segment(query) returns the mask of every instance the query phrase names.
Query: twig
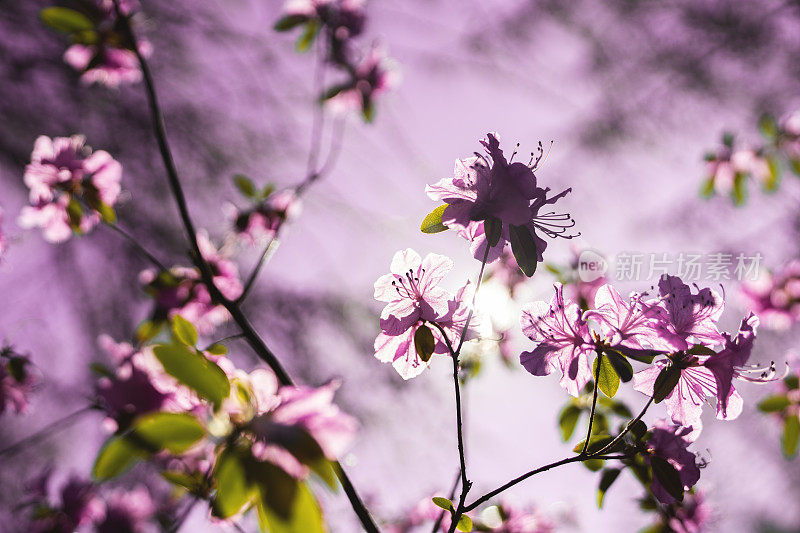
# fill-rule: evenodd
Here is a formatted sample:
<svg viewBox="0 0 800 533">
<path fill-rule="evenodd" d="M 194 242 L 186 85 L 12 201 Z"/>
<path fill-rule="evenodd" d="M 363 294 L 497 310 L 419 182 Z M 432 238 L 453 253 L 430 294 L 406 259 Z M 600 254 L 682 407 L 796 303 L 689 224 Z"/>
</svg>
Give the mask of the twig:
<svg viewBox="0 0 800 533">
<path fill-rule="evenodd" d="M 459 471 L 456 475 L 453 483 L 449 493 L 448 499 L 452 501 L 455 496 L 456 491 L 458 486 L 461 479 L 461 472 Z M 447 511 L 442 510 L 434 524 L 431 533 L 437 533 L 441 525 L 443 519 Z"/>
<path fill-rule="evenodd" d="M 640 413 L 626 425 L 624 429 L 611 441 L 601 449 L 597 451 L 595 455 L 599 455 L 609 450 L 625 436 L 629 431 L 633 424 L 639 421 L 644 415 L 652 403 L 654 398 L 652 395 Z"/>
<path fill-rule="evenodd" d="M 131 235 L 121 228 L 116 224 L 105 224 L 105 225 L 120 235 L 131 244 L 143 255 L 161 271 L 169 271 L 160 260 L 159 260 Z"/>
<path fill-rule="evenodd" d="M 594 384 L 593 397 L 590 414 L 586 439 L 585 439 L 582 451 L 581 450 L 580 455 L 585 455 L 589 445 L 593 427 L 593 422 L 595 415 L 599 386 L 598 382 L 601 365 L 602 351 L 597 351 L 597 366 L 594 377 Z"/>
<path fill-rule="evenodd" d="M 82 408 L 62 418 L 51 423 L 29 436 L 1 450 L 0 451 L 0 456 L 8 455 L 12 455 L 28 445 L 54 432 L 63 430 L 85 413 L 95 409 L 95 406 L 91 405 Z"/>
<path fill-rule="evenodd" d="M 274 242 L 276 243 L 277 231 L 270 239 L 263 251 L 256 265 L 249 276 L 246 282 L 242 293 L 236 301 L 237 304 L 241 304 L 246 298 L 249 293 L 263 266 Z"/>
</svg>

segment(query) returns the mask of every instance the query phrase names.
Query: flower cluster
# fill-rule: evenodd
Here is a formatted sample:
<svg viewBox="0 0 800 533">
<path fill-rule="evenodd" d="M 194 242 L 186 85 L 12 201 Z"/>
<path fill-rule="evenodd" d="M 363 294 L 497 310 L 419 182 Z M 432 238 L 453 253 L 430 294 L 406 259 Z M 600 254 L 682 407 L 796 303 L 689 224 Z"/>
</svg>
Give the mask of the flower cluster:
<svg viewBox="0 0 800 533">
<path fill-rule="evenodd" d="M 374 101 L 381 94 L 393 86 L 397 80 L 396 70 L 381 47 L 374 47 L 359 59 L 352 41 L 362 34 L 366 19 L 363 0 L 290 0 L 286 3 L 283 16 L 275 25 L 276 31 L 288 31 L 301 26 L 303 30 L 297 42 L 297 50 L 304 51 L 310 48 L 317 36 L 321 34 L 325 45 L 325 61 L 342 73 L 344 79 L 325 90 L 321 96 L 321 101 L 328 101 L 334 109 L 343 111 L 358 110 L 366 121 L 371 121 L 374 116 Z"/>
<path fill-rule="evenodd" d="M 74 4 L 75 9 L 60 7 L 45 8 L 41 13 L 41 20 L 52 29 L 68 35 L 73 44 L 64 52 L 64 61 L 72 67 L 82 73 L 81 80 L 86 84 L 96 83 L 115 88 L 122 84 L 139 82 L 142 77 L 139 61 L 127 30 L 127 25 L 140 7 L 136 0 L 119 0 L 119 18 L 113 0 L 80 0 Z M 140 54 L 144 57 L 151 55 L 152 47 L 147 40 L 139 40 L 137 47 Z"/>
<path fill-rule="evenodd" d="M 149 339 L 157 333 L 169 318 L 179 315 L 189 321 L 203 334 L 209 334 L 228 319 L 228 313 L 223 306 L 215 304 L 197 268 L 174 267 L 167 271 L 146 270 L 140 273 L 139 280 L 147 294 L 153 298 L 155 305 L 150 317 L 140 328 L 139 334 L 140 338 Z M 230 252 L 224 248 L 218 250 L 211 241 L 206 233 L 200 232 L 197 236 L 199 248 L 204 259 L 208 264 L 212 272 L 214 284 L 223 296 L 233 301 L 243 293 L 243 287 L 239 275 L 238 267 L 230 259 Z"/>
<path fill-rule="evenodd" d="M 426 369 L 433 354 L 451 354 L 451 349 L 463 333 L 469 313 L 465 300 L 468 284 L 461 288 L 455 296 L 437 285 L 453 267 L 453 262 L 447 257 L 436 254 L 428 254 L 424 259 L 411 248 L 395 253 L 390 268 L 390 273 L 382 276 L 375 282 L 374 296 L 376 300 L 387 303 L 380 317 L 381 332 L 375 340 L 375 355 L 380 361 L 391 362 L 399 374 L 405 379 L 413 378 Z"/>
<path fill-rule="evenodd" d="M 253 245 L 274 239 L 282 225 L 288 220 L 298 216 L 301 209 L 301 202 L 295 190 L 289 189 L 276 192 L 270 183 L 260 190 L 253 183 L 250 179 L 242 175 L 236 175 L 235 180 L 237 187 L 245 198 L 250 201 L 250 206 L 240 209 L 231 203 L 226 204 L 223 208 L 232 223 L 234 232 L 240 240 L 246 244 Z"/>
<path fill-rule="evenodd" d="M 575 224 L 570 215 L 553 211 L 541 212 L 570 192 L 570 187 L 558 194 L 548 196 L 549 188 L 539 188 L 534 171 L 541 158 L 541 145 L 539 157 L 535 159 L 532 153 L 530 163 L 513 162 L 516 151 L 508 160 L 503 153 L 496 134 L 490 133 L 481 142 L 487 155 L 477 153 L 474 157 L 456 160 L 453 178 L 446 178 L 426 187 L 426 192 L 431 199 L 445 203 L 426 218 L 422 231 L 433 232 L 454 228 L 462 238 L 469 240 L 473 257 L 490 263 L 500 258 L 506 245 L 510 244 L 516 261 L 526 276 L 532 276 L 538 263 L 542 261 L 547 243 L 539 234 L 552 238 L 560 237 L 569 239 L 578 235 L 569 232 Z"/>
<path fill-rule="evenodd" d="M 783 267 L 780 271 L 772 273 L 763 271 L 757 280 L 744 282 L 740 287 L 741 293 L 745 298 L 747 306 L 758 315 L 765 327 L 778 330 L 786 330 L 800 318 L 800 261 L 794 260 Z"/>
<path fill-rule="evenodd" d="M 101 219 L 112 224 L 115 219 L 113 208 L 120 194 L 121 165 L 106 152 L 101 150 L 93 152 L 86 144 L 83 136 L 75 135 L 70 137 L 59 137 L 52 139 L 43 135 L 36 139 L 30 163 L 25 169 L 24 182 L 30 188 L 29 197 L 30 205 L 23 208 L 18 219 L 19 225 L 24 228 L 41 227 L 48 242 L 64 242 L 74 233 L 84 233 L 91 230 Z"/>
<path fill-rule="evenodd" d="M 31 363 L 28 357 L 17 353 L 9 346 L 5 346 L 0 351 L 0 415 L 8 410 L 20 414 L 25 412 L 28 404 L 28 397 L 37 381 L 32 374 Z"/>
<path fill-rule="evenodd" d="M 25 524 L 25 530 L 36 533 L 55 532 L 70 532 L 89 528 L 98 533 L 108 533 L 124 531 L 134 533 L 143 533 L 156 527 L 161 514 L 169 511 L 168 506 L 156 504 L 149 490 L 141 485 L 129 490 L 115 489 L 102 494 L 98 487 L 87 480 L 74 476 L 69 477 L 59 490 L 54 490 L 53 471 L 48 469 L 28 483 L 25 500 L 22 509 L 30 509 L 30 516 Z"/>
<path fill-rule="evenodd" d="M 784 166 L 800 177 L 800 112 L 794 112 L 778 120 L 770 114 L 765 114 L 760 118 L 758 126 L 765 140 L 761 145 L 753 147 L 749 146 L 738 147 L 734 136 L 729 133 L 723 135 L 722 144 L 715 152 L 706 154 L 706 178 L 702 185 L 701 194 L 707 197 L 717 194 L 729 195 L 736 205 L 741 205 L 747 198 L 747 181 L 754 181 L 761 184 L 766 193 L 777 190 Z"/>
</svg>

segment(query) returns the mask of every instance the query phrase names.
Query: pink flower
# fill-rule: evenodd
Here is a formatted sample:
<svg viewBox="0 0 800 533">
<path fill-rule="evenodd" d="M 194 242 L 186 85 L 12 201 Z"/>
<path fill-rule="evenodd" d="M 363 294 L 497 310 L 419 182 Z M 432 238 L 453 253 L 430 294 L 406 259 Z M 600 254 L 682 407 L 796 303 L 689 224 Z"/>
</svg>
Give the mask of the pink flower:
<svg viewBox="0 0 800 533">
<path fill-rule="evenodd" d="M 688 348 L 690 339 L 712 346 L 723 343 L 725 339 L 720 332 L 716 323 L 723 312 L 724 303 L 720 295 L 708 288 L 700 289 L 696 294 L 692 293 L 690 287 L 677 277 L 664 274 L 659 282 L 659 290 L 660 300 L 655 303 L 665 311 L 665 317 L 656 326 L 662 341 L 658 347 L 665 349 L 683 350 Z"/>
<path fill-rule="evenodd" d="M 28 403 L 28 397 L 36 383 L 31 371 L 31 364 L 28 357 L 15 353 L 11 347 L 7 346 L 0 350 L 0 414 L 3 414 L 7 409 L 19 414 L 25 413 Z"/>
<path fill-rule="evenodd" d="M 521 321 L 523 333 L 539 345 L 531 352 L 523 352 L 520 356 L 520 361 L 527 371 L 536 376 L 548 375 L 555 370 L 560 370 L 562 374 L 560 385 L 573 396 L 578 397 L 582 388 L 592 379 L 592 373 L 588 357 L 596 350 L 587 322 L 583 319 L 581 309 L 573 302 L 565 302 L 563 295 L 563 286 L 556 282 L 554 295 L 549 305 L 540 301 L 523 306 Z"/>
<path fill-rule="evenodd" d="M 89 482 L 72 476 L 58 493 L 58 501 L 54 504 L 49 501 L 48 494 L 50 471 L 46 471 L 44 475 L 36 479 L 29 492 L 36 511 L 30 522 L 24 530 L 31 533 L 46 533 L 53 532 L 66 533 L 75 531 L 82 527 L 102 520 L 105 515 L 105 506 L 101 499 L 97 496 L 95 487 Z"/>
<path fill-rule="evenodd" d="M 502 224 L 498 243 L 490 248 L 487 261 L 492 262 L 499 258 L 504 247 L 510 240 L 510 226 L 518 227 L 517 231 L 528 231 L 535 244 L 538 261 L 542 261 L 543 252 L 548 244 L 537 234 L 537 230 L 552 238 L 558 237 L 571 238 L 575 236 L 566 233 L 575 223 L 568 214 L 538 213 L 547 205 L 552 204 L 572 190 L 568 188 L 555 196 L 547 197 L 548 189 L 538 187 L 533 167 L 517 162 L 507 161 L 500 147 L 496 135 L 490 132 L 482 142 L 487 154 L 456 161 L 453 178 L 446 178 L 425 188 L 429 198 L 449 204 L 442 216 L 442 221 L 446 226 L 455 228 L 459 234 L 472 242 L 471 249 L 476 259 L 483 259 L 487 244 L 484 225 L 487 219 L 498 219 Z"/>
<path fill-rule="evenodd" d="M 360 111 L 366 120 L 370 121 L 373 117 L 375 99 L 379 97 L 397 84 L 399 77 L 397 69 L 388 58 L 384 49 L 376 46 L 359 64 L 352 68 L 352 76 L 348 81 L 329 90 L 325 96 L 329 105 L 334 112 L 341 113 L 355 110 Z"/>
<path fill-rule="evenodd" d="M 416 351 L 414 340 L 417 330 L 427 322 L 436 323 L 445 329 L 451 342 L 456 342 L 466 321 L 468 310 L 463 304 L 466 286 L 454 298 L 438 284 L 454 265 L 449 258 L 436 254 L 428 254 L 424 260 L 411 248 L 395 253 L 390 269 L 391 273 L 382 276 L 375 282 L 375 300 L 387 302 L 380 319 L 381 332 L 375 340 L 375 357 L 384 362 L 391 362 L 403 379 L 409 379 L 418 375 L 428 366 L 428 362 L 421 359 Z M 435 342 L 434 354 L 445 354 L 449 351 L 439 329 L 431 326 Z"/>
<path fill-rule="evenodd" d="M 663 319 L 663 313 L 661 308 L 642 302 L 644 295 L 632 294 L 628 301 L 623 300 L 617 291 L 610 284 L 605 284 L 597 290 L 594 300 L 596 309 L 585 312 L 584 319 L 593 318 L 598 321 L 608 343 L 618 348 L 629 348 L 638 349 L 658 343 L 658 337 L 656 333 L 656 325 L 659 319 Z"/>
<path fill-rule="evenodd" d="M 553 533 L 555 530 L 555 524 L 538 509 L 534 506 L 521 507 L 514 502 L 508 499 L 504 499 L 497 506 L 503 522 L 495 527 L 491 527 L 487 529 L 493 533 Z"/>
<path fill-rule="evenodd" d="M 659 457 L 669 462 L 678 472 L 684 490 L 688 490 L 696 484 L 700 477 L 700 471 L 696 463 L 696 456 L 687 449 L 693 440 L 693 428 L 674 425 L 668 423 L 664 420 L 658 420 L 650 431 L 651 436 L 647 442 L 647 446 L 649 454 L 644 456 L 645 462 L 651 465 L 651 457 Z M 651 487 L 652 494 L 660 501 L 665 504 L 672 504 L 675 500 L 659 482 L 658 476 L 654 475 Z"/>
<path fill-rule="evenodd" d="M 120 194 L 121 165 L 104 150 L 93 152 L 85 144 L 85 137 L 76 135 L 68 138 L 58 137 L 54 139 L 44 136 L 37 137 L 31 157 L 31 162 L 25 169 L 24 182 L 30 189 L 29 198 L 31 205 L 23 208 L 17 223 L 24 228 L 43 227 L 45 239 L 51 242 L 62 242 L 70 237 L 73 231 L 87 232 L 98 223 L 101 217 L 97 210 L 112 207 Z"/>
<path fill-rule="evenodd" d="M 254 207 L 248 209 L 240 210 L 229 204 L 227 210 L 234 224 L 234 232 L 245 242 L 252 245 L 265 240 L 273 239 L 284 222 L 297 216 L 300 210 L 300 200 L 292 190 L 287 190 L 271 194 L 266 200 L 260 202 Z"/>
<path fill-rule="evenodd" d="M 800 261 L 795 260 L 788 263 L 777 273 L 762 272 L 758 279 L 744 282 L 741 286 L 741 292 L 745 299 L 748 307 L 758 315 L 765 327 L 777 330 L 786 330 L 800 318 Z"/>
<path fill-rule="evenodd" d="M 713 517 L 713 509 L 706 501 L 704 493 L 697 490 L 692 493 L 687 493 L 682 503 L 675 509 L 673 517 L 668 519 L 669 527 L 676 533 L 701 533 L 707 530 L 707 526 Z"/>
<path fill-rule="evenodd" d="M 118 490 L 111 493 L 106 500 L 106 509 L 104 518 L 95 525 L 96 533 L 115 533 L 119 532 L 136 533 L 144 533 L 151 530 L 148 526 L 152 526 L 158 509 L 152 498 L 148 489 L 144 485 L 140 485 L 130 491 Z"/>
</svg>

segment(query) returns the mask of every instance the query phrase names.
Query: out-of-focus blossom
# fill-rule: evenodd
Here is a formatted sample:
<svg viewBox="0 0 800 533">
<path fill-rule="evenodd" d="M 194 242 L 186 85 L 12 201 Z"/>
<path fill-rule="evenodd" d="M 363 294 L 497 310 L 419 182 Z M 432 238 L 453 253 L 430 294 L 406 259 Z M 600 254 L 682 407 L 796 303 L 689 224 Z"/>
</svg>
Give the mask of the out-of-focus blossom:
<svg viewBox="0 0 800 533">
<path fill-rule="evenodd" d="M 485 523 L 487 530 L 493 533 L 550 533 L 554 532 L 556 528 L 555 523 L 546 516 L 535 506 L 531 505 L 523 507 L 508 499 L 504 499 L 496 506 L 498 513 L 499 523 Z M 485 513 L 480 516 L 483 518 Z"/>
<path fill-rule="evenodd" d="M 649 455 L 645 455 L 645 462 L 651 464 L 651 457 L 659 457 L 670 463 L 678 473 L 684 489 L 687 490 L 694 486 L 700 478 L 700 470 L 696 463 L 696 456 L 687 449 L 693 440 L 693 428 L 673 425 L 664 420 L 658 420 L 650 431 L 651 436 L 647 443 Z M 663 503 L 668 504 L 673 503 L 675 500 L 660 483 L 656 474 L 651 485 L 651 491 L 656 498 Z"/>
<path fill-rule="evenodd" d="M 703 492 L 697 490 L 686 493 L 683 502 L 676 506 L 667 521 L 671 530 L 677 533 L 701 533 L 707 530 L 709 524 L 713 517 L 713 509 L 707 501 Z"/>
<path fill-rule="evenodd" d="M 443 179 L 433 185 L 426 186 L 426 192 L 431 199 L 448 204 L 442 215 L 442 224 L 457 230 L 461 236 L 470 240 L 473 256 L 482 261 L 488 245 L 486 233 L 487 220 L 494 221 L 491 226 L 501 223 L 498 242 L 489 248 L 487 262 L 493 262 L 499 258 L 506 244 L 512 240 L 510 232 L 527 232 L 535 246 L 536 261 L 542 261 L 547 243 L 538 235 L 537 230 L 552 238 L 558 237 L 571 238 L 576 236 L 567 232 L 575 224 L 570 215 L 551 212 L 539 213 L 545 206 L 553 204 L 572 190 L 568 189 L 548 198 L 549 188 L 538 188 L 532 166 L 506 159 L 495 134 L 491 133 L 481 142 L 487 154 L 456 161 L 454 177 Z"/>
<path fill-rule="evenodd" d="M 305 26 L 304 34 L 298 42 L 298 47 L 303 50 L 308 49 L 313 39 L 321 30 L 327 42 L 327 50 L 326 61 L 350 69 L 351 45 L 352 39 L 359 36 L 363 31 L 366 20 L 366 15 L 364 9 L 364 0 L 289 0 L 285 5 L 283 15 L 276 25 L 276 29 L 280 31 L 287 31 L 299 26 Z M 307 36 L 311 36 L 307 43 Z"/>
<path fill-rule="evenodd" d="M 226 204 L 225 209 L 229 217 L 233 222 L 234 230 L 237 236 L 246 243 L 252 245 L 274 238 L 283 224 L 298 215 L 301 208 L 301 201 L 291 189 L 270 194 L 265 200 L 258 202 L 255 206 L 240 210 L 231 204 Z"/>
<path fill-rule="evenodd" d="M 350 78 L 344 83 L 334 86 L 328 90 L 324 97 L 331 109 L 337 112 L 360 111 L 367 121 L 373 120 L 374 112 L 374 105 L 375 99 L 395 86 L 399 78 L 398 69 L 388 57 L 385 50 L 380 47 L 375 47 L 370 52 L 361 62 L 352 69 Z"/>
<path fill-rule="evenodd" d="M 581 390 L 592 377 L 592 373 L 589 363 L 589 357 L 595 346 L 590 334 L 588 323 L 583 319 L 581 309 L 573 302 L 565 302 L 563 295 L 563 286 L 556 282 L 554 295 L 549 305 L 544 302 L 538 301 L 523 307 L 521 321 L 523 333 L 539 345 L 531 352 L 523 352 L 520 356 L 520 361 L 527 371 L 536 376 L 548 375 L 555 370 L 560 370 L 562 374 L 560 385 L 574 397 L 578 397 Z"/>
<path fill-rule="evenodd" d="M 24 182 L 30 188 L 29 199 L 31 205 L 22 209 L 18 222 L 24 228 L 39 227 L 43 229 L 45 239 L 51 242 L 61 242 L 69 239 L 73 231 L 85 232 L 93 228 L 115 203 L 120 193 L 121 165 L 103 150 L 93 152 L 85 143 L 85 137 L 78 135 L 51 139 L 45 136 L 37 137 L 29 164 L 25 169 Z"/>
<path fill-rule="evenodd" d="M 447 532 L 452 523 L 450 514 L 434 504 L 431 497 L 426 497 L 418 502 L 412 507 L 405 512 L 403 518 L 386 525 L 385 529 L 387 533 L 413 533 L 430 532 L 433 525 L 441 514 L 442 518 L 438 532 Z"/>
<path fill-rule="evenodd" d="M 466 321 L 468 311 L 465 302 L 466 285 L 455 297 L 437 285 L 452 268 L 453 263 L 449 258 L 436 254 L 428 254 L 424 260 L 411 248 L 395 253 L 390 269 L 391 273 L 381 276 L 375 283 L 374 299 L 387 303 L 381 315 L 380 325 L 381 331 L 375 342 L 376 357 L 383 362 L 390 362 L 405 380 L 419 375 L 428 365 L 428 361 L 423 361 L 415 348 L 415 338 L 420 327 L 429 328 L 435 341 L 433 354 L 445 354 L 449 352 L 447 345 L 438 328 L 426 326 L 426 322 L 439 324 L 448 334 L 449 341 L 456 343 Z"/>
<path fill-rule="evenodd" d="M 796 321 L 800 318 L 800 261 L 794 260 L 789 263 L 777 273 L 764 272 L 754 281 L 745 281 L 741 286 L 741 292 L 745 299 L 748 307 L 758 315 L 765 327 L 778 330 L 786 330 Z"/>
<path fill-rule="evenodd" d="M 16 353 L 12 348 L 7 346 L 0 350 L 0 415 L 7 410 L 20 414 L 25 412 L 28 404 L 28 397 L 36 382 L 31 372 L 31 364 L 28 357 Z"/>
<path fill-rule="evenodd" d="M 139 280 L 145 291 L 154 299 L 156 304 L 151 316 L 151 321 L 158 324 L 176 315 L 180 315 L 194 325 L 200 334 L 207 335 L 228 319 L 228 312 L 223 306 L 214 304 L 206 286 L 201 279 L 200 273 L 194 268 L 174 267 L 167 272 L 158 272 L 151 268 L 140 273 Z M 198 232 L 198 242 L 201 253 L 211 269 L 214 284 L 225 298 L 234 300 L 242 294 L 243 286 L 239 276 L 238 268 L 230 259 L 228 250 L 218 250 L 204 232 Z"/>
<path fill-rule="evenodd" d="M 158 507 L 153 500 L 148 489 L 144 486 L 139 486 L 131 490 L 114 490 L 105 500 L 105 516 L 95 524 L 95 532 L 100 533 L 143 533 L 150 530 L 155 525 L 154 520 Z"/>
<path fill-rule="evenodd" d="M 56 498 L 47 498 L 50 493 L 50 471 L 35 480 L 30 487 L 28 502 L 33 508 L 32 516 L 24 531 L 35 533 L 72 533 L 82 527 L 101 521 L 105 515 L 105 506 L 102 500 L 97 496 L 95 487 L 89 482 L 73 476 L 66 483 L 57 494 Z"/>
<path fill-rule="evenodd" d="M 513 298 L 516 288 L 528 279 L 522 273 L 510 249 L 504 248 L 498 260 L 487 267 L 487 277 L 504 285 L 508 290 Z"/>
</svg>

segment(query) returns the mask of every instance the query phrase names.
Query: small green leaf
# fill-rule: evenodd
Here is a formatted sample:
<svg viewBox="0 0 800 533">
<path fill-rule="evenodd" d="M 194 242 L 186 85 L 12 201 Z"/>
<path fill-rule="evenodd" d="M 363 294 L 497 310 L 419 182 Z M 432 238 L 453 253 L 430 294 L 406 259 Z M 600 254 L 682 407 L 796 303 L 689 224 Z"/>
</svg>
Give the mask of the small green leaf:
<svg viewBox="0 0 800 533">
<path fill-rule="evenodd" d="M 610 443 L 614 438 L 607 434 L 605 435 L 593 435 L 589 440 L 589 444 L 587 448 L 587 453 L 591 454 L 600 450 Z M 573 450 L 578 453 L 582 451 L 585 441 L 585 439 L 575 446 Z M 609 452 L 617 451 L 618 446 L 622 443 L 618 443 L 610 450 L 606 450 Z"/>
<path fill-rule="evenodd" d="M 716 353 L 713 349 L 701 344 L 697 344 L 692 346 L 689 350 L 686 351 L 687 354 L 696 355 L 701 355 L 705 356 L 710 355 L 716 355 Z"/>
<path fill-rule="evenodd" d="M 791 403 L 788 397 L 784 395 L 776 395 L 765 398 L 758 405 L 758 409 L 765 413 L 782 411 L 791 404 Z"/>
<path fill-rule="evenodd" d="M 269 505 L 270 494 L 266 493 L 259 499 L 257 507 L 259 516 L 259 522 L 263 531 L 269 531 L 269 533 L 325 533 L 326 529 L 320 508 L 306 483 L 298 483 L 291 504 L 290 512 L 286 518 L 274 511 Z"/>
<path fill-rule="evenodd" d="M 132 428 L 132 437 L 154 451 L 159 451 L 165 449 L 176 454 L 182 454 L 205 436 L 205 429 L 195 417 L 187 413 L 156 412 L 144 415 L 135 422 Z"/>
<path fill-rule="evenodd" d="M 80 226 L 83 214 L 83 208 L 78 200 L 71 196 L 69 202 L 67 206 L 67 213 L 69 221 L 70 227 L 76 232 L 80 232 Z"/>
<path fill-rule="evenodd" d="M 316 19 L 312 19 L 305 23 L 304 30 L 296 42 L 295 47 L 298 52 L 305 52 L 309 50 L 315 39 L 320 29 L 320 25 Z"/>
<path fill-rule="evenodd" d="M 640 420 L 636 420 L 635 422 L 631 423 L 629 431 L 636 439 L 640 441 L 644 438 L 647 433 L 648 429 L 646 423 Z"/>
<path fill-rule="evenodd" d="M 192 494 L 201 494 L 204 482 L 202 474 L 198 473 L 190 474 L 177 470 L 167 470 L 161 472 L 161 476 L 172 484 L 185 489 Z"/>
<path fill-rule="evenodd" d="M 598 508 L 602 508 L 606 493 L 611 486 L 620 474 L 621 470 L 616 468 L 609 469 L 605 469 L 602 473 L 599 484 L 598 491 Z"/>
<path fill-rule="evenodd" d="M 710 176 L 702 181 L 699 193 L 702 198 L 709 198 L 713 196 L 715 192 L 715 180 L 714 176 Z"/>
<path fill-rule="evenodd" d="M 484 221 L 484 231 L 489 246 L 493 247 L 498 244 L 502 234 L 502 221 L 493 216 L 489 216 Z"/>
<path fill-rule="evenodd" d="M 664 400 L 673 390 L 677 385 L 681 377 L 681 368 L 674 364 L 672 364 L 662 369 L 662 370 L 656 379 L 654 386 L 654 393 L 653 397 L 656 404 Z"/>
<path fill-rule="evenodd" d="M 436 342 L 432 332 L 428 326 L 424 324 L 418 327 L 414 335 L 414 343 L 415 349 L 420 358 L 424 362 L 428 362 L 430 359 L 434 351 Z"/>
<path fill-rule="evenodd" d="M 100 215 L 102 220 L 107 224 L 111 225 L 115 224 L 117 220 L 117 216 L 114 208 L 102 202 L 99 202 L 95 209 Z"/>
<path fill-rule="evenodd" d="M 538 261 L 538 252 L 535 240 L 526 226 L 519 226 L 509 225 L 509 233 L 512 250 L 514 257 L 523 273 L 528 277 L 532 277 L 536 270 Z"/>
<path fill-rule="evenodd" d="M 674 498 L 679 501 L 683 501 L 684 493 L 684 487 L 678 472 L 672 464 L 662 457 L 655 456 L 651 458 L 651 467 L 653 472 L 653 476 L 666 491 Z"/>
<path fill-rule="evenodd" d="M 308 15 L 298 14 L 291 14 L 283 17 L 276 22 L 274 26 L 274 30 L 279 32 L 283 32 L 288 31 L 308 21 L 309 18 Z"/>
<path fill-rule="evenodd" d="M 247 476 L 246 467 L 240 452 L 235 448 L 224 450 L 220 455 L 214 469 L 213 476 L 216 483 L 216 494 L 213 501 L 212 507 L 214 515 L 221 518 L 228 518 L 239 512 L 242 508 L 252 500 L 255 495 L 255 490 L 250 483 Z"/>
<path fill-rule="evenodd" d="M 339 486 L 335 470 L 336 467 L 334 463 L 323 457 L 316 460 L 308 462 L 308 465 L 316 476 L 326 484 L 331 491 L 336 492 Z"/>
<path fill-rule="evenodd" d="M 790 158 L 788 162 L 790 168 L 795 175 L 800 176 L 800 159 L 796 158 Z"/>
<path fill-rule="evenodd" d="M 195 346 L 198 340 L 198 334 L 193 324 L 192 324 L 180 315 L 175 315 L 172 319 L 172 325 L 171 327 L 174 338 L 187 346 Z"/>
<path fill-rule="evenodd" d="M 558 422 L 559 424 L 562 441 L 566 442 L 572 437 L 581 413 L 581 409 L 574 405 L 568 405 L 561 411 Z"/>
<path fill-rule="evenodd" d="M 253 182 L 250 178 L 243 174 L 237 174 L 233 176 L 234 183 L 237 188 L 245 197 L 250 198 L 255 198 L 257 191 L 257 189 Z"/>
<path fill-rule="evenodd" d="M 433 497 L 432 500 L 433 503 L 444 510 L 449 511 L 454 511 L 454 506 L 451 500 L 441 497 Z"/>
<path fill-rule="evenodd" d="M 130 440 L 124 436 L 115 435 L 109 438 L 103 445 L 99 451 L 92 469 L 92 477 L 98 481 L 105 481 L 113 478 L 128 470 L 136 462 L 143 457 L 143 453 L 139 447 Z"/>
<path fill-rule="evenodd" d="M 731 191 L 731 196 L 736 206 L 740 206 L 745 203 L 747 196 L 747 190 L 746 185 L 747 179 L 747 175 L 738 171 L 735 175 L 734 180 L 733 187 Z"/>
<path fill-rule="evenodd" d="M 596 472 L 602 469 L 605 465 L 605 461 L 600 459 L 590 459 L 583 462 L 584 467 L 592 472 Z"/>
<path fill-rule="evenodd" d="M 40 20 L 48 27 L 56 31 L 69 34 L 93 30 L 94 26 L 93 22 L 87 17 L 81 13 L 72 9 L 61 7 L 49 7 L 41 10 L 39 13 Z"/>
<path fill-rule="evenodd" d="M 620 379 L 627 384 L 633 377 L 633 369 L 631 365 L 624 356 L 612 351 L 604 355 L 604 360 L 607 359 Z"/>
<path fill-rule="evenodd" d="M 791 459 L 797 455 L 800 442 L 800 419 L 797 414 L 789 416 L 785 421 L 782 439 L 782 449 L 784 454 L 787 459 Z"/>
<path fill-rule="evenodd" d="M 227 377 L 220 367 L 199 353 L 195 349 L 175 344 L 154 346 L 153 352 L 164 367 L 165 371 L 195 391 L 202 397 L 210 401 L 217 407 L 230 394 L 230 385 Z"/>
<path fill-rule="evenodd" d="M 228 348 L 224 345 L 219 343 L 215 343 L 206 348 L 204 351 L 209 353 L 213 355 L 224 355 L 228 353 Z"/>
<path fill-rule="evenodd" d="M 777 122 L 774 116 L 768 113 L 765 113 L 759 118 L 758 127 L 760 131 L 766 138 L 771 140 L 776 138 L 778 134 L 779 130 Z"/>
<path fill-rule="evenodd" d="M 772 192 L 776 191 L 780 182 L 781 168 L 778 159 L 775 155 L 770 155 L 765 158 L 769 169 L 769 175 L 762 185 L 764 190 L 767 192 Z"/>
<path fill-rule="evenodd" d="M 603 357 L 602 355 L 598 355 L 593 364 L 593 372 L 597 377 L 597 383 L 600 390 L 611 399 L 615 395 L 619 388 L 620 383 L 620 379 L 614 367 L 611 363 L 608 357 Z M 600 362 L 598 369 L 598 361 Z"/>
<path fill-rule="evenodd" d="M 796 375 L 791 375 L 783 379 L 784 383 L 789 390 L 795 390 L 800 388 L 800 378 Z"/>
<path fill-rule="evenodd" d="M 458 521 L 457 525 L 457 529 L 462 532 L 467 533 L 471 532 L 473 528 L 473 524 L 471 518 L 465 514 L 462 514 Z"/>
<path fill-rule="evenodd" d="M 150 320 L 145 320 L 136 327 L 135 336 L 136 340 L 140 343 L 145 343 L 156 337 L 163 327 L 163 322 L 154 322 Z"/>
<path fill-rule="evenodd" d="M 449 228 L 442 223 L 442 216 L 445 210 L 448 206 L 448 204 L 442 204 L 427 215 L 423 220 L 421 226 L 421 232 L 428 234 L 433 234 L 445 231 Z"/>
</svg>

